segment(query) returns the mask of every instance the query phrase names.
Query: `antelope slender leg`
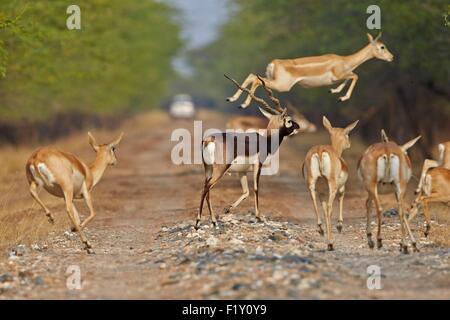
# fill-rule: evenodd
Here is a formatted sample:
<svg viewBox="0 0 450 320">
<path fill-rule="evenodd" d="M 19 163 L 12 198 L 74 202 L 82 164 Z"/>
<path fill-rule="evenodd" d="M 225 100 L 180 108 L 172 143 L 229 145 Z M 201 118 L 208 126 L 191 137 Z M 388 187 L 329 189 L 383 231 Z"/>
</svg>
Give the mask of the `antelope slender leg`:
<svg viewBox="0 0 450 320">
<path fill-rule="evenodd" d="M 212 223 L 214 227 L 217 227 L 217 220 L 212 208 L 210 201 L 210 193 L 209 191 L 206 195 L 206 199 L 208 208 L 210 213 L 210 216 Z"/>
<path fill-rule="evenodd" d="M 254 94 L 256 90 L 261 84 L 259 80 L 256 77 L 255 75 L 255 80 L 252 83 L 250 91 L 253 95 Z M 247 95 L 247 96 L 243 104 L 241 104 L 241 108 L 245 108 L 250 105 L 252 99 L 250 95 Z"/>
<path fill-rule="evenodd" d="M 260 215 L 259 208 L 259 197 L 258 195 L 259 181 L 261 170 L 262 165 L 261 163 L 257 163 L 254 167 L 254 172 L 253 176 L 254 184 L 255 206 L 255 215 L 258 220 L 263 221 L 263 220 Z"/>
<path fill-rule="evenodd" d="M 348 90 L 346 94 L 338 99 L 340 100 L 338 101 L 344 101 L 348 100 L 351 96 L 355 86 L 358 79 L 358 77 L 356 74 L 352 74 L 347 78 L 349 79 L 353 80 L 352 81 Z"/>
<path fill-rule="evenodd" d="M 324 234 L 324 232 L 322 226 L 322 222 L 320 216 L 320 214 L 317 203 L 316 194 L 315 188 L 316 180 L 314 180 L 309 182 L 309 187 L 310 193 L 313 203 L 314 209 L 316 214 L 318 230 L 319 234 L 323 236 Z M 325 213 L 325 208 L 324 211 Z"/>
<path fill-rule="evenodd" d="M 258 78 L 252 73 L 250 73 L 244 81 L 241 86 L 242 88 L 246 88 L 247 87 L 254 82 Z M 244 92 L 240 89 L 238 89 L 234 95 L 228 98 L 227 97 L 227 101 L 232 102 L 236 101 L 241 95 Z"/>
<path fill-rule="evenodd" d="M 370 195 L 374 202 L 377 215 L 377 247 L 378 249 L 382 247 L 381 227 L 382 225 L 382 210 L 378 196 L 377 190 L 375 188 L 375 192 Z"/>
<path fill-rule="evenodd" d="M 77 223 L 81 228 L 80 222 L 80 218 L 76 207 L 75 206 L 71 207 L 73 208 L 73 212 L 74 218 Z M 73 232 L 76 232 L 76 228 L 74 224 L 71 225 L 73 226 L 69 229 Z"/>
<path fill-rule="evenodd" d="M 89 209 L 90 213 L 89 217 L 85 219 L 85 220 L 81 225 L 81 227 L 82 229 L 86 227 L 88 223 L 89 223 L 93 220 L 96 215 L 96 214 L 93 207 L 92 198 L 90 192 L 88 191 L 86 186 L 83 186 L 84 192 L 84 197 L 87 205 Z"/>
<path fill-rule="evenodd" d="M 348 83 L 349 79 L 347 79 L 337 87 L 333 89 L 330 89 L 329 92 L 335 94 L 333 93 L 338 93 L 342 91 L 346 84 Z"/>
<path fill-rule="evenodd" d="M 367 217 L 366 228 L 367 239 L 369 247 L 369 248 L 373 249 L 374 247 L 374 243 L 372 239 L 371 223 L 372 199 L 370 195 L 369 195 L 366 201 L 366 213 Z"/>
<path fill-rule="evenodd" d="M 399 217 L 401 226 L 401 231 L 402 235 L 401 242 L 400 246 L 403 253 L 407 254 L 408 252 L 408 247 L 406 243 L 406 237 L 407 227 L 405 223 L 405 220 L 402 201 L 404 197 L 404 192 L 401 191 L 402 187 L 397 185 L 396 187 L 397 191 L 395 193 L 397 200 L 399 213 Z"/>
<path fill-rule="evenodd" d="M 73 191 L 71 190 L 64 190 L 64 196 L 66 204 L 66 209 L 70 219 L 75 228 L 79 235 L 82 242 L 85 246 L 85 250 L 86 249 L 88 253 L 95 253 L 90 249 L 92 248 L 91 244 L 90 244 L 80 226 L 77 222 L 74 216 Z"/>
<path fill-rule="evenodd" d="M 194 227 L 196 229 L 198 229 L 199 223 L 201 219 L 203 209 L 203 205 L 206 194 L 209 193 L 209 189 L 210 189 L 208 185 L 209 179 L 205 182 L 205 184 L 202 193 L 201 198 L 199 210 Z"/>
<path fill-rule="evenodd" d="M 339 217 L 337 227 L 338 232 L 340 233 L 342 232 L 343 220 L 343 202 L 345 194 L 345 187 L 342 187 L 339 191 Z"/>
<path fill-rule="evenodd" d="M 196 222 L 194 226 L 195 229 L 198 229 L 199 222 L 200 222 L 205 198 L 218 181 L 221 179 L 226 171 L 230 166 L 230 164 L 225 165 L 221 166 L 216 166 L 214 170 L 212 172 L 211 177 L 206 177 L 205 179 L 203 191 L 201 197 L 199 212 L 197 216 Z"/>
<path fill-rule="evenodd" d="M 232 205 L 226 208 L 225 208 L 224 212 L 227 213 L 229 213 L 231 209 L 233 209 L 240 205 L 239 204 L 249 196 L 249 190 L 248 185 L 247 174 L 245 173 L 239 173 L 240 181 L 242 189 L 242 194 L 239 198 L 239 199 L 235 201 Z"/>
<path fill-rule="evenodd" d="M 55 224 L 54 219 L 50 211 L 45 205 L 39 197 L 38 194 L 37 189 L 38 191 L 37 185 L 33 180 L 30 184 L 30 188 L 29 189 L 30 193 L 34 199 L 43 209 L 44 210 L 49 222 L 52 224 Z"/>
<path fill-rule="evenodd" d="M 337 192 L 336 187 L 334 184 L 329 182 L 329 197 L 327 205 L 326 220 L 328 248 L 329 252 L 330 251 L 334 250 L 333 246 L 332 233 L 331 228 L 332 230 L 331 224 L 331 220 L 333 205 L 334 200 Z"/>
</svg>

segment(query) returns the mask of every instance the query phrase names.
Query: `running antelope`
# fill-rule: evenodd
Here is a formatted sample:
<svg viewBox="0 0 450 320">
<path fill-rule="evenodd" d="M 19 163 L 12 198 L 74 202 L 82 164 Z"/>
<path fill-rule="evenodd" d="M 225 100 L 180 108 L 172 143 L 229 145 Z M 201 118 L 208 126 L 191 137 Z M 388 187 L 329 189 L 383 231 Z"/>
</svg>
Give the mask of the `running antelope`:
<svg viewBox="0 0 450 320">
<path fill-rule="evenodd" d="M 346 163 L 342 156 L 343 151 L 351 146 L 349 137 L 349 133 L 357 126 L 358 120 L 343 128 L 332 127 L 328 119 L 324 115 L 323 120 L 323 124 L 329 133 L 331 140 L 331 145 L 317 145 L 312 147 L 307 153 L 303 166 L 302 171 L 311 195 L 316 215 L 320 235 L 324 235 L 322 224 L 316 198 L 316 190 L 319 194 L 319 199 L 322 204 L 326 224 L 328 248 L 329 252 L 333 250 L 333 244 L 331 230 L 331 219 L 333 203 L 337 193 L 339 196 L 339 218 L 337 228 L 340 233 L 342 231 L 343 215 L 343 202 L 345 191 L 345 186 L 348 176 L 348 168 Z M 328 191 L 328 201 L 322 200 Z"/>
<path fill-rule="evenodd" d="M 266 68 L 266 78 L 262 78 L 268 88 L 281 92 L 288 92 L 297 83 L 306 88 L 310 88 L 328 86 L 343 81 L 337 88 L 328 90 L 331 93 L 340 93 L 350 79 L 352 81 L 346 94 L 338 99 L 343 102 L 350 98 L 359 76 L 353 72 L 357 67 L 366 61 L 375 58 L 389 62 L 393 61 L 393 55 L 380 40 L 381 35 L 381 31 L 375 39 L 368 33 L 369 44 L 355 53 L 347 56 L 342 56 L 334 54 L 330 54 L 292 59 L 276 59 L 271 61 Z M 252 73 L 247 76 L 241 87 L 245 88 L 251 85 L 250 91 L 252 95 L 261 84 L 261 82 L 255 74 Z M 238 89 L 235 94 L 227 99 L 227 101 L 234 102 L 241 96 L 242 90 Z M 244 108 L 248 107 L 251 101 L 251 97 L 249 94 L 245 101 L 240 107 Z"/>
<path fill-rule="evenodd" d="M 255 116 L 237 116 L 229 119 L 227 123 L 227 129 L 242 130 L 246 132 L 250 132 L 252 131 L 257 132 L 261 129 L 266 129 L 269 122 L 267 118 L 263 118 Z M 293 119 L 300 127 L 298 131 L 300 133 L 311 133 L 316 132 L 317 129 L 315 125 L 307 120 L 304 116 L 289 104 L 288 104 L 287 108 L 293 115 Z M 242 191 L 242 195 L 232 204 L 224 209 L 224 213 L 229 213 L 233 209 L 237 207 L 240 203 L 248 197 L 250 193 L 248 188 L 247 171 L 241 171 L 237 173 L 240 179 Z M 254 167 L 249 167 L 250 172 Z M 263 168 L 265 165 L 263 163 Z"/>
<path fill-rule="evenodd" d="M 410 221 L 414 218 L 418 211 L 418 205 L 422 203 L 425 219 L 425 229 L 424 233 L 427 238 L 431 225 L 431 219 L 428 204 L 431 202 L 443 202 L 448 204 L 450 201 L 450 142 L 446 142 L 439 145 L 439 160 L 437 161 L 426 159 L 424 163 L 418 189 L 416 190 L 417 196 L 413 203 L 408 221 Z"/>
<path fill-rule="evenodd" d="M 37 150 L 31 155 L 26 164 L 26 174 L 29 185 L 29 189 L 32 196 L 44 210 L 50 223 L 54 224 L 54 219 L 50 211 L 38 196 L 38 192 L 41 187 L 54 196 L 64 198 L 68 215 L 73 226 L 73 230 L 78 232 L 81 239 L 88 253 L 94 253 L 91 245 L 84 234 L 83 230 L 86 226 L 96 215 L 93 208 L 91 192 L 92 188 L 100 181 L 107 166 L 117 164 L 115 152 L 116 147 L 122 139 L 123 132 L 119 137 L 109 144 L 98 144 L 92 135 L 88 132 L 89 143 L 96 153 L 96 157 L 92 164 L 88 166 L 83 161 L 73 154 L 60 150 L 54 147 L 44 147 Z M 91 214 L 81 223 L 77 210 L 73 203 L 73 199 L 81 199 L 85 200 Z"/>
<path fill-rule="evenodd" d="M 418 186 L 415 192 L 416 194 L 420 193 L 423 187 L 424 180 L 428 171 L 432 168 L 438 167 L 442 167 L 450 170 L 450 141 L 448 141 L 438 145 L 439 155 L 439 159 L 437 160 L 425 159 L 424 162 Z"/>
<path fill-rule="evenodd" d="M 419 136 L 400 146 L 385 136 L 384 141 L 370 145 L 360 159 L 358 163 L 358 174 L 363 183 L 368 195 L 366 203 L 367 215 L 367 221 L 366 230 L 369 248 L 374 248 L 374 243 L 372 239 L 371 224 L 371 215 L 372 201 L 376 209 L 378 223 L 377 238 L 377 247 L 382 248 L 381 227 L 382 211 L 378 194 L 395 193 L 397 201 L 399 217 L 401 226 L 402 238 L 400 245 L 400 250 L 408 254 L 408 247 L 405 241 L 405 228 L 411 240 L 414 251 L 418 251 L 416 245 L 416 241 L 412 233 L 407 220 L 404 214 L 404 200 L 407 186 L 412 174 L 412 168 L 410 159 L 407 152 L 421 137 Z"/>
<path fill-rule="evenodd" d="M 194 228 L 198 228 L 202 213 L 205 197 L 213 225 L 217 228 L 217 221 L 210 202 L 210 191 L 223 176 L 227 171 L 232 172 L 245 173 L 249 171 L 253 168 L 253 176 L 255 199 L 255 213 L 256 217 L 259 221 L 263 220 L 260 215 L 258 204 L 259 202 L 258 193 L 261 170 L 262 165 L 268 157 L 276 152 L 284 138 L 297 133 L 299 126 L 287 113 L 287 109 L 281 107 L 280 101 L 272 95 L 272 91 L 265 87 L 263 79 L 262 83 L 271 101 L 275 104 L 275 108 L 273 108 L 261 98 L 254 96 L 252 92 L 245 88 L 241 88 L 236 81 L 226 76 L 231 81 L 238 87 L 250 94 L 255 101 L 260 105 L 260 112 L 270 120 L 265 134 L 260 134 L 256 132 L 242 133 L 236 132 L 222 132 L 211 135 L 204 139 L 202 145 L 202 158 L 205 170 L 205 179 L 200 204 L 199 211 Z"/>
</svg>

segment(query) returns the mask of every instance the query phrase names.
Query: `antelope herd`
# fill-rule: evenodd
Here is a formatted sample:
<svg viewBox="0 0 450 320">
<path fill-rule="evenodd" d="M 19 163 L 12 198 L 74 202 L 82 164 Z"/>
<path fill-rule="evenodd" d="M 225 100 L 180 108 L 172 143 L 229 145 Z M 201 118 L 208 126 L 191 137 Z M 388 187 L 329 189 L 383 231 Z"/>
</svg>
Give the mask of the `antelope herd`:
<svg viewBox="0 0 450 320">
<path fill-rule="evenodd" d="M 342 81 L 338 87 L 330 90 L 331 94 L 341 92 L 349 80 L 353 80 L 346 94 L 338 100 L 344 101 L 350 98 L 359 77 L 352 71 L 366 61 L 373 58 L 393 62 L 393 56 L 380 40 L 381 32 L 375 39 L 368 33 L 369 44 L 354 54 L 346 56 L 332 54 L 288 60 L 275 59 L 267 67 L 266 78 L 251 73 L 241 85 L 234 80 L 226 76 L 238 89 L 227 101 L 236 101 L 244 91 L 248 95 L 241 108 L 248 107 L 252 99 L 257 103 L 264 118 L 252 116 L 231 117 L 226 125 L 229 130 L 206 136 L 202 142 L 202 159 L 205 175 L 198 213 L 194 227 L 199 229 L 205 198 L 212 223 L 217 228 L 217 219 L 211 204 L 210 194 L 212 189 L 226 173 L 237 173 L 241 181 L 242 195 L 223 211 L 227 214 L 250 195 L 246 173 L 252 172 L 255 214 L 257 220 L 265 222 L 259 210 L 259 184 L 261 171 L 278 151 L 284 139 L 298 133 L 313 133 L 317 128 L 293 107 L 282 107 L 279 99 L 274 96 L 272 90 L 289 91 L 297 82 L 305 88 L 326 86 Z M 366 208 L 367 222 L 366 230 L 368 246 L 374 248 L 371 227 L 371 208 L 375 207 L 377 218 L 377 248 L 382 248 L 382 211 L 379 194 L 394 193 L 397 201 L 401 230 L 400 252 L 408 253 L 407 234 L 414 251 L 418 251 L 416 241 L 409 224 L 422 206 L 425 218 L 425 236 L 429 235 L 430 223 L 429 202 L 439 202 L 450 203 L 450 141 L 439 144 L 439 160 L 425 160 L 416 192 L 417 196 L 412 205 L 409 216 L 405 211 L 405 197 L 407 185 L 412 176 L 412 164 L 407 152 L 420 138 L 419 136 L 401 145 L 389 139 L 383 129 L 381 133 L 382 141 L 370 145 L 358 161 L 357 172 L 367 192 Z M 122 138 L 123 133 L 111 143 L 99 145 L 92 135 L 88 133 L 90 145 L 96 153 L 95 161 L 89 166 L 74 155 L 52 147 L 41 148 L 33 153 L 26 164 L 26 174 L 32 196 L 44 210 L 50 223 L 54 223 L 53 216 L 38 196 L 38 189 L 42 187 L 52 195 L 64 198 L 68 215 L 74 230 L 78 233 L 88 253 L 94 252 L 82 229 L 96 216 L 92 203 L 91 190 L 99 181 L 108 165 L 114 165 L 117 161 L 114 151 Z M 337 195 L 339 200 L 339 213 L 337 230 L 342 233 L 344 197 L 349 168 L 342 153 L 351 146 L 349 134 L 358 125 L 358 119 L 344 128 L 333 127 L 329 120 L 323 115 L 323 125 L 330 135 L 330 145 L 313 145 L 307 153 L 303 163 L 298 169 L 303 175 L 313 203 L 319 234 L 325 236 L 319 207 L 323 209 L 328 250 L 334 250 L 331 225 L 333 203 Z M 90 212 L 89 218 L 81 222 L 72 200 L 79 198 L 85 199 Z M 255 95 L 255 90 L 261 85 L 274 107 Z"/>
</svg>

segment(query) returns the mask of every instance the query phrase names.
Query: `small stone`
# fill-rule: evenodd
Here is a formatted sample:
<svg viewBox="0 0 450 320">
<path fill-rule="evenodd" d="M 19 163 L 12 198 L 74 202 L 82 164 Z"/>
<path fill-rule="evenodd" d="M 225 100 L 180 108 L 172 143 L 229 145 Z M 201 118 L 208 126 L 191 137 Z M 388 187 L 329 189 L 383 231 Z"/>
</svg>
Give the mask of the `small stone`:
<svg viewBox="0 0 450 320">
<path fill-rule="evenodd" d="M 13 274 L 7 273 L 3 273 L 5 274 L 0 274 L 0 283 L 10 282 L 14 280 L 13 276 L 11 275 Z"/>
<path fill-rule="evenodd" d="M 244 244 L 244 242 L 238 239 L 234 238 L 229 241 L 229 243 L 233 245 L 240 245 Z"/>
<path fill-rule="evenodd" d="M 161 263 L 159 266 L 160 269 L 166 269 L 167 268 L 167 264 L 165 263 Z"/>
<path fill-rule="evenodd" d="M 218 246 L 216 245 L 220 242 L 219 241 L 216 237 L 212 236 L 211 236 L 206 240 L 206 244 L 211 247 Z"/>
<path fill-rule="evenodd" d="M 33 281 L 35 285 L 42 286 L 40 285 L 45 285 L 45 281 L 44 280 L 41 276 L 36 276 L 38 277 L 35 277 Z"/>
</svg>

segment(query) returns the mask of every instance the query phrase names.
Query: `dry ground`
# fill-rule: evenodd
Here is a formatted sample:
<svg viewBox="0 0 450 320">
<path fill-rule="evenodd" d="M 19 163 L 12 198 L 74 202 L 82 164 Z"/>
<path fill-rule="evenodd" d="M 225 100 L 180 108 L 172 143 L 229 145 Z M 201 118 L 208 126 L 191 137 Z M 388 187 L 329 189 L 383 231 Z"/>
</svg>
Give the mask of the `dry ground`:
<svg viewBox="0 0 450 320">
<path fill-rule="evenodd" d="M 197 211 L 203 175 L 201 165 L 174 166 L 170 159 L 170 152 L 175 143 L 170 141 L 171 130 L 181 127 L 192 129 L 192 121 L 172 121 L 161 113 L 153 112 L 129 121 L 116 132 L 94 132 L 99 141 L 106 141 L 122 130 L 126 134 L 117 152 L 119 165 L 108 169 L 94 193 L 94 202 L 98 215 L 86 231 L 96 250 L 96 255 L 88 255 L 83 251 L 76 235 L 64 233 L 69 227 L 63 201 L 41 193 L 56 217 L 56 225 L 49 225 L 43 212 L 28 194 L 23 165 L 33 148 L 4 148 L 0 153 L 0 298 L 86 299 L 91 298 L 315 298 L 382 298 L 429 298 L 450 299 L 449 207 L 433 205 L 434 221 L 430 240 L 422 237 L 421 217 L 412 225 L 419 242 L 420 253 L 404 256 L 397 251 L 400 235 L 397 217 L 385 218 L 383 233 L 385 241 L 382 250 L 370 250 L 365 245 L 365 194 L 355 174 L 356 160 L 366 147 L 354 138 L 352 149 L 345 152 L 351 172 L 345 203 L 344 233 L 335 237 L 335 252 L 326 252 L 324 239 L 315 232 L 313 208 L 300 172 L 303 157 L 311 144 L 328 142 L 327 136 L 323 133 L 295 137 L 285 142 L 281 149 L 281 170 L 277 176 L 261 178 L 261 210 L 269 221 L 266 225 L 252 223 L 247 212 L 252 209 L 253 199 L 246 200 L 232 216 L 220 216 L 221 228 L 218 232 L 204 226 L 197 234 L 191 228 Z M 238 178 L 226 176 L 211 193 L 212 202 L 217 214 L 240 195 Z M 92 160 L 93 154 L 83 133 L 54 143 L 80 155 L 83 159 Z M 367 265 L 380 265 L 382 272 L 383 290 L 367 290 Z M 73 264 L 81 268 L 82 290 L 69 290 L 66 286 L 67 268 Z M 226 117 L 213 113 L 202 113 L 199 117 L 204 120 L 204 127 L 222 128 Z M 393 198 L 387 195 L 382 201 L 385 209 L 393 205 Z M 20 244 L 21 255 L 9 257 L 9 252 Z M 82 214 L 87 212 L 83 202 L 76 204 Z M 203 219 L 203 225 L 210 224 L 207 213 Z"/>
</svg>

